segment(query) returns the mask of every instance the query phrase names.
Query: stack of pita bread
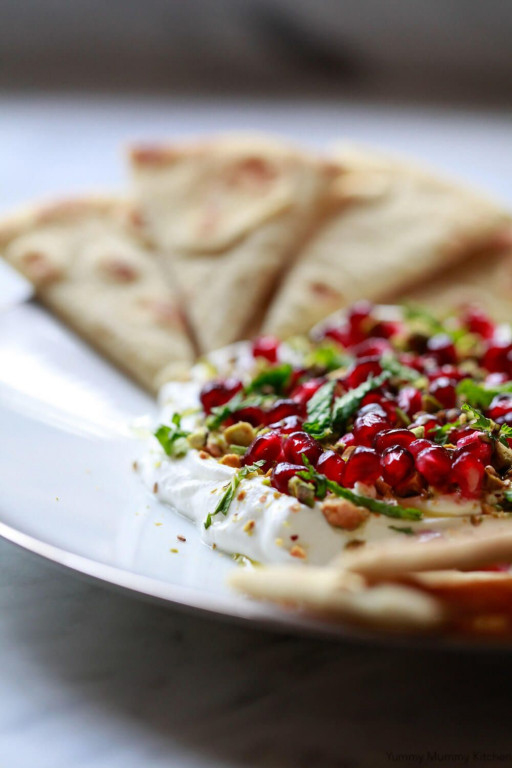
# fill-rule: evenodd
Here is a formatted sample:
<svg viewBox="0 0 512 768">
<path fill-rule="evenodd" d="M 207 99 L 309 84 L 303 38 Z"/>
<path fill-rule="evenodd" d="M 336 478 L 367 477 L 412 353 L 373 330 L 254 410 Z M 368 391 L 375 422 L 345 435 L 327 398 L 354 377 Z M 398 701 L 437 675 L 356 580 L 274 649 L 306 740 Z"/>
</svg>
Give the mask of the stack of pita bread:
<svg viewBox="0 0 512 768">
<path fill-rule="evenodd" d="M 512 287 L 512 256 L 509 213 L 484 196 L 404 162 L 370 150 L 340 147 L 324 157 L 273 138 L 249 135 L 228 135 L 206 140 L 171 145 L 133 147 L 130 153 L 132 187 L 125 200 L 117 197 L 71 199 L 31 206 L 0 221 L 0 254 L 32 282 L 41 301 L 153 394 L 167 380 L 185 375 L 196 356 L 259 332 L 284 337 L 304 332 L 333 311 L 362 297 L 380 301 L 405 297 L 439 305 L 477 298 L 500 317 L 507 316 Z"/>
</svg>

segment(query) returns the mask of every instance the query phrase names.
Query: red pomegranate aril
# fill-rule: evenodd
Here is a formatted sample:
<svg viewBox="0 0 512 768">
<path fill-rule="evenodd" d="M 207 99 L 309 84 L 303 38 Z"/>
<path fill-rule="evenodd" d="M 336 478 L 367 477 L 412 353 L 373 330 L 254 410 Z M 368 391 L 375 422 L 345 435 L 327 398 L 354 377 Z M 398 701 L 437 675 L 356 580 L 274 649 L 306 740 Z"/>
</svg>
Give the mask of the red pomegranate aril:
<svg viewBox="0 0 512 768">
<path fill-rule="evenodd" d="M 423 374 L 425 369 L 424 362 L 422 358 L 416 354 L 405 352 L 398 355 L 399 362 L 408 367 L 418 371 L 418 372 Z"/>
<path fill-rule="evenodd" d="M 300 472 L 305 470 L 304 465 L 299 465 L 286 462 L 279 462 L 273 469 L 271 475 L 271 484 L 275 489 L 284 494 L 289 494 L 289 481 Z"/>
<path fill-rule="evenodd" d="M 350 345 L 349 334 L 348 330 L 344 327 L 333 327 L 329 328 L 324 332 L 323 337 L 330 339 L 334 341 L 342 347 L 346 348 Z"/>
<path fill-rule="evenodd" d="M 381 404 L 377 402 L 371 402 L 364 405 L 359 409 L 357 413 L 357 417 L 361 417 L 370 414 L 374 414 L 379 416 L 386 420 L 387 416 L 387 412 Z"/>
<path fill-rule="evenodd" d="M 371 337 L 372 338 L 366 339 L 353 347 L 351 351 L 355 357 L 359 358 L 371 356 L 381 356 L 391 350 L 391 344 L 386 339 Z"/>
<path fill-rule="evenodd" d="M 268 425 L 270 429 L 276 431 L 280 434 L 284 435 L 286 434 L 290 434 L 299 430 L 302 428 L 303 421 L 300 417 L 296 416 L 290 416 L 278 421 L 274 422 Z"/>
<path fill-rule="evenodd" d="M 298 431 L 293 433 L 284 441 L 283 452 L 286 461 L 298 464 L 304 464 L 303 457 L 304 455 L 314 467 L 318 460 L 323 451 L 323 447 L 306 432 Z"/>
<path fill-rule="evenodd" d="M 260 407 L 256 406 L 248 406 L 236 411 L 231 415 L 230 420 L 231 423 L 242 421 L 248 422 L 255 427 L 266 424 L 266 415 Z"/>
<path fill-rule="evenodd" d="M 508 372 L 509 368 L 508 354 L 511 350 L 512 346 L 509 342 L 501 341 L 492 341 L 489 345 L 484 355 L 483 354 L 482 364 L 485 369 L 491 373 L 498 372 Z"/>
<path fill-rule="evenodd" d="M 383 415 L 373 411 L 357 417 L 354 423 L 353 432 L 355 440 L 358 445 L 371 447 L 373 444 L 374 440 L 378 433 L 390 428 L 391 424 Z"/>
<path fill-rule="evenodd" d="M 239 379 L 231 378 L 223 380 L 215 380 L 207 382 L 203 387 L 200 394 L 200 400 L 206 414 L 211 413 L 212 409 L 223 405 L 233 398 L 243 387 L 242 383 Z"/>
<path fill-rule="evenodd" d="M 426 413 L 416 414 L 416 419 L 410 426 L 411 429 L 420 426 L 424 427 L 424 437 L 432 439 L 438 426 L 439 426 L 439 422 L 437 418 L 431 414 Z"/>
<path fill-rule="evenodd" d="M 500 417 L 504 416 L 512 410 L 512 394 L 503 393 L 494 397 L 490 404 L 488 411 L 487 410 L 488 417 L 496 421 Z"/>
<path fill-rule="evenodd" d="M 498 424 L 503 425 L 512 426 L 512 412 L 509 412 L 495 420 Z"/>
<path fill-rule="evenodd" d="M 481 336 L 485 339 L 491 339 L 495 332 L 495 325 L 483 310 L 478 307 L 469 306 L 462 315 L 462 321 L 467 327 L 470 332 Z"/>
<path fill-rule="evenodd" d="M 432 442 L 426 439 L 422 438 L 418 438 L 413 440 L 408 447 L 409 452 L 416 458 L 418 455 L 420 453 L 427 448 L 432 447 Z"/>
<path fill-rule="evenodd" d="M 490 387 L 503 384 L 509 381 L 509 377 L 507 373 L 503 372 L 497 372 L 495 373 L 491 373 L 486 376 L 484 383 Z"/>
<path fill-rule="evenodd" d="M 470 453 L 476 457 L 484 466 L 490 463 L 493 450 L 491 443 L 485 440 L 481 433 L 477 431 L 474 431 L 469 434 L 457 440 L 456 447 L 456 455 L 457 457 L 465 453 Z"/>
<path fill-rule="evenodd" d="M 399 322 L 391 321 L 380 321 L 372 328 L 372 332 L 373 336 L 380 338 L 388 339 L 392 338 L 397 335 L 401 332 L 403 328 L 403 324 Z"/>
<path fill-rule="evenodd" d="M 476 498 L 480 495 L 482 487 L 485 470 L 484 466 L 480 460 L 472 453 L 466 452 L 458 456 L 453 463 L 452 470 L 452 479 L 459 487 L 461 491 L 461 495 L 468 498 Z"/>
<path fill-rule="evenodd" d="M 403 428 L 396 428 L 388 431 L 384 431 L 378 434 L 375 439 L 375 448 L 380 454 L 390 447 L 400 446 L 407 449 L 416 439 L 414 434 L 410 430 Z"/>
<path fill-rule="evenodd" d="M 314 378 L 301 384 L 294 388 L 290 395 L 291 399 L 303 405 L 305 405 L 318 390 L 324 384 L 326 380 L 322 378 Z"/>
<path fill-rule="evenodd" d="M 380 406 L 380 408 L 374 408 L 375 411 L 381 413 L 393 423 L 396 423 L 396 405 L 389 397 L 379 392 L 372 391 L 364 397 L 361 403 L 361 407 L 359 410 L 358 415 L 368 412 L 373 409 L 369 408 L 366 410 L 367 406 L 374 405 Z"/>
<path fill-rule="evenodd" d="M 351 446 L 356 444 L 355 438 L 352 432 L 348 432 L 340 438 L 339 443 L 340 444 L 342 445 L 344 449 Z"/>
<path fill-rule="evenodd" d="M 272 363 L 276 363 L 278 358 L 278 352 L 280 344 L 280 340 L 273 336 L 262 336 L 254 339 L 252 346 L 252 353 L 254 358 L 262 357 Z"/>
<path fill-rule="evenodd" d="M 402 483 L 410 477 L 415 471 L 415 462 L 413 456 L 406 448 L 396 445 L 385 450 L 381 457 L 380 461 L 383 479 L 394 488 Z"/>
<path fill-rule="evenodd" d="M 371 376 L 377 377 L 382 372 L 382 368 L 380 363 L 378 357 L 369 357 L 361 359 L 351 367 L 347 373 L 346 380 L 347 387 L 351 389 L 366 381 Z"/>
<path fill-rule="evenodd" d="M 381 475 L 380 457 L 374 449 L 364 446 L 357 446 L 346 463 L 344 473 L 344 484 L 349 487 L 353 487 L 358 482 L 368 485 L 373 484 Z"/>
<path fill-rule="evenodd" d="M 436 370 L 429 373 L 428 377 L 431 382 L 443 377 L 454 380 L 456 382 L 460 381 L 465 378 L 469 377 L 469 374 L 460 371 L 456 366 L 452 365 L 444 365 Z"/>
<path fill-rule="evenodd" d="M 429 387 L 429 393 L 446 409 L 454 408 L 456 404 L 456 381 L 447 377 L 442 376 L 434 380 Z"/>
<path fill-rule="evenodd" d="M 329 479 L 343 486 L 344 480 L 345 462 L 339 454 L 331 450 L 323 452 L 318 460 L 316 469 L 319 473 L 324 475 Z"/>
<path fill-rule="evenodd" d="M 282 438 L 277 432 L 271 431 L 256 437 L 249 447 L 243 458 L 243 465 L 249 465 L 261 460 L 265 461 L 263 468 L 265 472 L 277 461 L 282 457 Z"/>
<path fill-rule="evenodd" d="M 429 339 L 427 343 L 427 354 L 435 359 L 439 365 L 453 364 L 457 362 L 457 358 L 455 346 L 451 338 L 445 334 L 436 334 Z"/>
<path fill-rule="evenodd" d="M 281 421 L 283 419 L 292 416 L 298 416 L 303 417 L 305 414 L 305 409 L 303 405 L 291 399 L 279 399 L 272 404 L 266 415 L 266 423 L 269 424 L 273 422 Z"/>
<path fill-rule="evenodd" d="M 422 396 L 420 391 L 411 386 L 408 386 L 401 389 L 398 395 L 397 401 L 398 407 L 410 417 L 420 411 L 422 407 Z"/>
<path fill-rule="evenodd" d="M 438 489 L 447 489 L 451 482 L 451 471 L 452 463 L 450 455 L 443 447 L 432 445 L 419 453 L 415 459 L 417 469 L 429 484 Z"/>
<path fill-rule="evenodd" d="M 349 341 L 351 345 L 357 344 L 364 339 L 367 335 L 365 331 L 365 326 L 373 310 L 373 305 L 366 301 L 358 301 L 352 305 L 347 314 L 347 318 L 349 330 Z"/>
</svg>

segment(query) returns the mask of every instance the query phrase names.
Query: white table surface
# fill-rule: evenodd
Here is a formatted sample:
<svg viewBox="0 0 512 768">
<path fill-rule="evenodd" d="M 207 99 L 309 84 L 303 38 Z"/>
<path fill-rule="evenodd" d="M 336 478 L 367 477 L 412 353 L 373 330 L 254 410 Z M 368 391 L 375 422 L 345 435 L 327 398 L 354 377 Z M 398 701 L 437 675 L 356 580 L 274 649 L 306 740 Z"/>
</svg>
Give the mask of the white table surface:
<svg viewBox="0 0 512 768">
<path fill-rule="evenodd" d="M 156 607 L 81 581 L 1 540 L 0 545 L 0 768 L 121 768 L 249 766 L 276 768 L 340 768 L 397 765 L 512 765 L 509 686 L 512 674 L 512 656 L 379 648 L 276 635 Z M 485 188 L 512 204 L 512 115 L 503 113 L 383 107 L 344 103 L 193 102 L 166 98 L 4 97 L 0 99 L 0 207 L 4 209 L 38 195 L 121 187 L 125 179 L 118 146 L 132 138 L 144 139 L 241 127 L 275 130 L 318 145 L 346 136 L 416 155 Z"/>
</svg>

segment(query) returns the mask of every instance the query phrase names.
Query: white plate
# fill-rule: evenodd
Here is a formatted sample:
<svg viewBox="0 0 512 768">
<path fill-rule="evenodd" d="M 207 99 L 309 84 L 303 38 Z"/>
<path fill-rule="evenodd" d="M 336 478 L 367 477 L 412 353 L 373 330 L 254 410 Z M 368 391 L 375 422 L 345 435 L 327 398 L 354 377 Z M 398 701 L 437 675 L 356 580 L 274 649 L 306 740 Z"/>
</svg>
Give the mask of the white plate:
<svg viewBox="0 0 512 768">
<path fill-rule="evenodd" d="M 225 582 L 229 569 L 239 567 L 230 558 L 203 545 L 193 524 L 157 503 L 132 470 L 132 462 L 144 451 L 129 425 L 135 418 L 156 411 L 155 402 L 37 305 L 29 303 L 0 313 L 0 535 L 35 553 L 78 572 L 127 589 L 144 596 L 214 613 L 281 627 L 345 634 L 346 629 L 247 600 L 231 592 Z"/>
</svg>

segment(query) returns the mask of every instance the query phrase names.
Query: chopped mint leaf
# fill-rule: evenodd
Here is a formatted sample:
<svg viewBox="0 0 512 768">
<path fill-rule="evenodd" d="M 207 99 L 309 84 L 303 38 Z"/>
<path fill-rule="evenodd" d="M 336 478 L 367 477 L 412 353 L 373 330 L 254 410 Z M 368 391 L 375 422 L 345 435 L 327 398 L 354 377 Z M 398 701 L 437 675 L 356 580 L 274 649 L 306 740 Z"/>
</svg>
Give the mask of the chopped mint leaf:
<svg viewBox="0 0 512 768">
<path fill-rule="evenodd" d="M 316 347 L 306 358 L 306 363 L 307 367 L 317 367 L 326 370 L 327 373 L 349 365 L 353 361 L 350 357 L 341 354 L 335 345 L 325 343 Z"/>
<path fill-rule="evenodd" d="M 495 396 L 504 393 L 512 393 L 512 381 L 490 387 L 480 384 L 469 378 L 460 381 L 457 385 L 456 390 L 458 395 L 464 397 L 471 406 L 482 409 L 487 409 Z"/>
<path fill-rule="evenodd" d="M 212 408 L 211 414 L 207 417 L 206 426 L 211 430 L 217 430 L 223 422 L 236 412 L 246 407 L 253 406 L 261 406 L 266 401 L 262 396 L 252 395 L 246 398 L 239 392 L 224 405 Z"/>
<path fill-rule="evenodd" d="M 415 534 L 414 530 L 410 527 L 403 527 L 391 525 L 388 528 L 397 532 L 407 535 L 412 536 L 410 535 L 414 536 Z"/>
<path fill-rule="evenodd" d="M 336 381 L 332 380 L 327 382 L 319 388 L 307 404 L 308 420 L 303 424 L 303 429 L 316 439 L 321 439 L 329 435 L 331 431 L 332 419 L 332 409 L 334 392 Z"/>
<path fill-rule="evenodd" d="M 433 440 L 434 442 L 440 445 L 445 445 L 448 441 L 449 437 L 449 433 L 454 429 L 460 426 L 460 420 L 456 420 L 458 421 L 450 422 L 442 426 L 438 425 L 434 429 Z"/>
<path fill-rule="evenodd" d="M 425 308 L 410 304 L 403 305 L 403 313 L 406 320 L 421 322 L 428 330 L 430 334 L 446 333 L 447 332 L 442 322 L 441 322 L 433 315 L 425 309 Z"/>
<path fill-rule="evenodd" d="M 487 433 L 491 438 L 499 439 L 502 444 L 508 447 L 507 438 L 512 437 L 512 427 L 505 424 L 500 425 L 485 416 L 476 408 L 468 403 L 464 403 L 462 406 L 462 410 L 470 414 L 474 420 L 471 426 Z"/>
<path fill-rule="evenodd" d="M 225 487 L 224 493 L 220 499 L 213 512 L 208 514 L 204 524 L 205 529 L 209 528 L 213 522 L 212 518 L 219 513 L 226 515 L 233 500 L 237 489 L 243 479 L 247 478 L 251 473 L 255 473 L 259 471 L 265 462 L 260 460 L 251 465 L 244 466 L 234 474 L 229 483 Z"/>
<path fill-rule="evenodd" d="M 269 390 L 280 395 L 284 393 L 290 382 L 293 369 L 291 365 L 287 363 L 267 368 L 257 374 L 253 380 L 245 389 L 246 394 L 250 394 L 256 392 L 265 392 Z"/>
<path fill-rule="evenodd" d="M 344 498 L 356 505 L 363 507 L 376 514 L 380 514 L 393 518 L 409 520 L 418 520 L 422 519 L 422 513 L 419 509 L 403 507 L 396 504 L 392 504 L 363 496 L 343 487 L 337 483 L 330 480 L 316 471 L 306 457 L 302 457 L 307 468 L 303 471 L 298 473 L 304 480 L 315 483 L 317 497 L 321 499 L 325 497 L 328 490 L 338 497 Z"/>
<path fill-rule="evenodd" d="M 424 378 L 418 371 L 408 366 L 402 364 L 395 358 L 390 355 L 384 355 L 381 359 L 381 365 L 384 370 L 389 372 L 393 376 L 405 381 L 414 382 Z"/>
<path fill-rule="evenodd" d="M 181 414 L 175 413 L 172 417 L 170 426 L 162 425 L 158 428 L 154 434 L 167 455 L 176 458 L 184 456 L 187 452 L 189 447 L 188 443 L 186 439 L 190 433 L 181 428 Z"/>
<path fill-rule="evenodd" d="M 512 488 L 509 488 L 504 491 L 504 497 L 508 502 L 512 502 Z"/>
<path fill-rule="evenodd" d="M 382 385 L 385 381 L 389 379 L 391 374 L 387 371 L 384 371 L 376 377 L 371 376 L 364 382 L 335 400 L 333 408 L 332 417 L 333 427 L 335 431 L 342 431 L 345 427 L 348 420 L 357 410 L 361 402 L 366 394 Z"/>
</svg>

